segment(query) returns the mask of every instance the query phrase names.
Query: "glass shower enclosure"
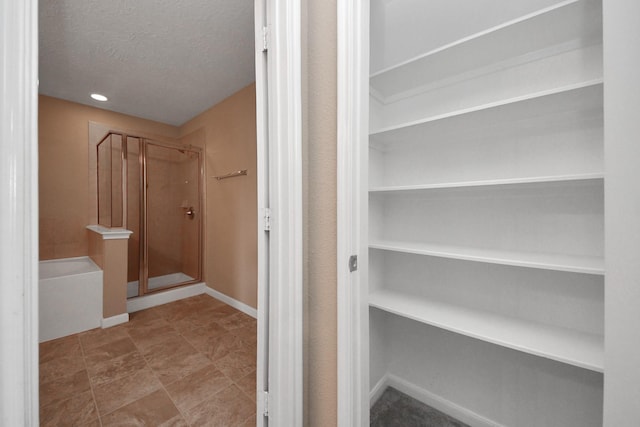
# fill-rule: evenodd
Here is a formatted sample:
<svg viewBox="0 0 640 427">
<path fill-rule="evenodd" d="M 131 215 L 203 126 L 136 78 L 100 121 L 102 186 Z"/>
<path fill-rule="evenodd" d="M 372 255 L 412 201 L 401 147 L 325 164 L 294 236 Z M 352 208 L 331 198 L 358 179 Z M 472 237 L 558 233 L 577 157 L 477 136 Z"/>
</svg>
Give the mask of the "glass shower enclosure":
<svg viewBox="0 0 640 427">
<path fill-rule="evenodd" d="M 201 282 L 202 236 L 202 151 L 196 147 L 152 140 L 135 136 L 109 132 L 97 146 L 98 181 L 98 224 L 108 227 L 122 227 L 132 231 L 128 245 L 128 299 L 173 287 Z"/>
</svg>

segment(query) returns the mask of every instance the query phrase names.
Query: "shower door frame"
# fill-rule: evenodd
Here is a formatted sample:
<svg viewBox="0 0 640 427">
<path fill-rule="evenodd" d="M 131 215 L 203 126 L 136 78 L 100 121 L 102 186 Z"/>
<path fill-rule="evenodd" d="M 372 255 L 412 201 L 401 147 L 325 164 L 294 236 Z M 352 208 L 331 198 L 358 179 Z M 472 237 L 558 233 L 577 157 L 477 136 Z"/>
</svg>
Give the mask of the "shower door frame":
<svg viewBox="0 0 640 427">
<path fill-rule="evenodd" d="M 164 141 L 160 141 L 115 130 L 109 130 L 99 141 L 96 145 L 96 163 L 98 163 L 99 155 L 98 151 L 100 144 L 113 135 L 117 135 L 121 137 L 122 203 L 122 227 L 128 229 L 128 175 L 128 138 L 135 138 L 140 141 L 138 154 L 139 176 L 139 244 L 138 294 L 135 298 L 178 287 L 202 282 L 203 270 L 203 234 L 204 226 L 203 222 L 205 209 L 204 196 L 204 171 L 203 150 L 199 147 Z M 165 148 L 198 153 L 198 189 L 199 213 L 197 234 L 198 238 L 198 262 L 197 277 L 192 280 L 164 286 L 154 290 L 149 290 L 148 283 L 148 274 L 149 262 L 148 250 L 147 191 L 147 148 L 149 144 Z M 97 210 L 99 216 L 99 189 L 97 200 L 98 205 Z"/>
<path fill-rule="evenodd" d="M 190 145 L 153 140 L 148 138 L 129 135 L 129 137 L 138 138 L 140 141 L 140 150 L 138 155 L 140 170 L 140 246 L 139 250 L 140 255 L 138 297 L 144 296 L 174 288 L 202 282 L 203 270 L 203 235 L 204 203 L 204 172 L 203 151 L 201 148 Z M 148 198 L 147 191 L 148 187 L 147 182 L 147 145 L 150 144 L 165 148 L 173 149 L 181 151 L 190 151 L 198 154 L 198 202 L 199 200 L 198 237 L 198 272 L 197 277 L 190 281 L 182 282 L 171 285 L 163 286 L 155 290 L 149 290 L 148 285 L 148 269 L 149 265 L 148 246 L 148 227 L 147 214 L 148 210 L 147 202 Z M 126 152 L 126 142 L 122 152 Z"/>
</svg>

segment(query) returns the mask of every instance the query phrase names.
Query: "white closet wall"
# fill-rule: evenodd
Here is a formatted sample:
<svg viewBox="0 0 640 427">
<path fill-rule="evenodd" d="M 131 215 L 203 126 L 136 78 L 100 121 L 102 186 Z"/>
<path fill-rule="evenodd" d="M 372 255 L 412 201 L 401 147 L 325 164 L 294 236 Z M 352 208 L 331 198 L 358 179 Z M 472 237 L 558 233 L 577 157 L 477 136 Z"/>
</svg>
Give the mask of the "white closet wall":
<svg viewBox="0 0 640 427">
<path fill-rule="evenodd" d="M 497 0 L 372 0 L 370 48 L 369 227 L 370 382 L 373 401 L 389 384 L 472 425 L 539 426 L 598 426 L 602 424 L 604 305 L 604 212 L 602 26 L 600 0 L 522 0 L 505 2 Z"/>
</svg>

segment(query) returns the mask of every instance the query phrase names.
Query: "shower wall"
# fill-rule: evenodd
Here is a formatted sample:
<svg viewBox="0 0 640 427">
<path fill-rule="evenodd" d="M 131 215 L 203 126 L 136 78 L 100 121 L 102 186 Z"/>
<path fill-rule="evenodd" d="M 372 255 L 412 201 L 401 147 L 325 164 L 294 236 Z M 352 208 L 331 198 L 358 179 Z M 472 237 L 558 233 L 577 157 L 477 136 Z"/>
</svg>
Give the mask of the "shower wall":
<svg viewBox="0 0 640 427">
<path fill-rule="evenodd" d="M 181 141 L 205 147 L 206 194 L 204 278 L 208 286 L 252 307 L 257 307 L 257 216 L 256 135 L 255 84 L 251 84 L 188 122 L 181 126 Z M 248 175 L 219 181 L 212 177 L 241 169 L 248 169 Z"/>
<path fill-rule="evenodd" d="M 108 123 L 117 128 L 138 130 L 142 133 L 171 138 L 176 138 L 179 131 L 177 127 L 108 111 L 41 95 L 39 99 L 39 172 L 40 260 L 75 257 L 88 255 L 88 232 L 85 227 L 89 224 L 89 167 L 88 122 Z"/>
</svg>

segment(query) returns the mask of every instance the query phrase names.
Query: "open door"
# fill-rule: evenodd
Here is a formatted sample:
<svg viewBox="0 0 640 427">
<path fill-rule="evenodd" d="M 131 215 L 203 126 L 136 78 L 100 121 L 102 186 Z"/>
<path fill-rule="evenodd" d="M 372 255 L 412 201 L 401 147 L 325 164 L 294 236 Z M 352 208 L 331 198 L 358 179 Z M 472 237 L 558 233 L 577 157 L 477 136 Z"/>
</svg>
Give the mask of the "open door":
<svg viewBox="0 0 640 427">
<path fill-rule="evenodd" d="M 255 0 L 257 136 L 258 215 L 258 298 L 257 426 L 302 426 L 303 387 L 302 372 L 303 319 L 302 312 L 302 199 L 300 27 L 300 0 Z"/>
</svg>

